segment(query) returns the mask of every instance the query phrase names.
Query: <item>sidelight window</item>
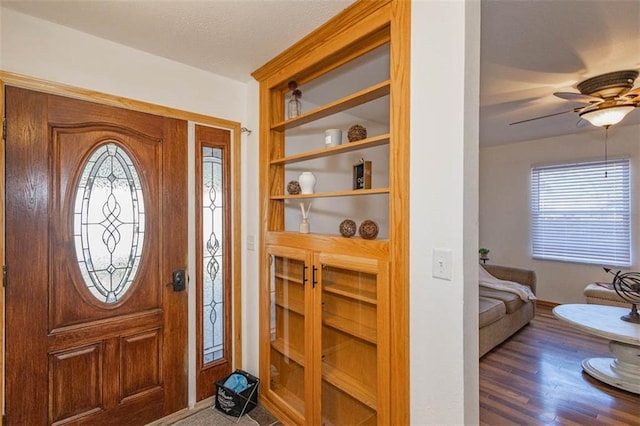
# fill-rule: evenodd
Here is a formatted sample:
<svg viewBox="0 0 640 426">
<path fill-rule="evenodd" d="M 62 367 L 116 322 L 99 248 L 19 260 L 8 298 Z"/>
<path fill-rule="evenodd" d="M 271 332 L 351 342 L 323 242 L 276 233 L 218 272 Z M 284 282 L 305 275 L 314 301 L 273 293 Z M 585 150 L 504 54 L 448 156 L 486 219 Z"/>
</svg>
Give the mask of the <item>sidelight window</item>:
<svg viewBox="0 0 640 426">
<path fill-rule="evenodd" d="M 202 199 L 203 289 L 203 360 L 205 364 L 221 359 L 224 355 L 224 308 L 223 251 L 222 243 L 223 239 L 223 199 L 223 149 L 210 147 L 202 147 L 202 171 L 203 175 L 202 190 Z"/>
</svg>

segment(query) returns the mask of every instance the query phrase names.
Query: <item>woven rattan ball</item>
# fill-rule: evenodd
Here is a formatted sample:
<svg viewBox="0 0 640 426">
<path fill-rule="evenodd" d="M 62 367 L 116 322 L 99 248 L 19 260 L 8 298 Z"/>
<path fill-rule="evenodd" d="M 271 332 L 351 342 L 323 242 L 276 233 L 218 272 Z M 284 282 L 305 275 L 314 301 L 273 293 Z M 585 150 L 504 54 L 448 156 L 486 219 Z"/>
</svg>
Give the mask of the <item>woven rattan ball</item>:
<svg viewBox="0 0 640 426">
<path fill-rule="evenodd" d="M 357 124 L 350 127 L 347 134 L 349 142 L 352 142 L 362 140 L 367 138 L 367 132 L 366 128 L 358 124 Z"/>
<path fill-rule="evenodd" d="M 346 219 L 341 222 L 339 226 L 339 230 L 342 236 L 347 238 L 355 235 L 356 233 L 356 229 L 357 229 L 355 221 L 354 221 L 350 219 Z"/>
<path fill-rule="evenodd" d="M 378 234 L 378 225 L 374 221 L 370 220 L 366 220 L 359 226 L 359 233 L 362 238 L 367 239 L 375 239 Z"/>
<path fill-rule="evenodd" d="M 290 181 L 287 186 L 287 190 L 289 194 L 294 195 L 300 194 L 301 193 L 301 189 L 300 185 L 298 181 Z"/>
</svg>

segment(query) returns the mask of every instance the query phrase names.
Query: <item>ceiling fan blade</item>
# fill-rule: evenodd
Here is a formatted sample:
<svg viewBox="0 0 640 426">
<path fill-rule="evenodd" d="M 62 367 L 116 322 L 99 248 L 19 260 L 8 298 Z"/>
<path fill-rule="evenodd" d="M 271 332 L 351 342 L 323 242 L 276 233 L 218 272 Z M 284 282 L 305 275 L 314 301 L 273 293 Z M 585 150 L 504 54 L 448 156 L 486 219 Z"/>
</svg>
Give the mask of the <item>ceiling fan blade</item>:
<svg viewBox="0 0 640 426">
<path fill-rule="evenodd" d="M 586 126 L 590 123 L 588 121 L 581 118 L 580 118 L 576 124 L 577 129 L 578 128 L 581 128 Z"/>
<path fill-rule="evenodd" d="M 575 108 L 570 110 L 564 111 L 550 114 L 533 118 L 528 119 L 515 122 L 511 123 L 508 124 L 510 125 L 514 125 L 532 121 L 536 120 L 550 117 L 568 113 L 571 112 L 575 112 Z"/>
<path fill-rule="evenodd" d="M 627 92 L 622 95 L 623 98 L 627 98 L 627 99 L 631 98 L 635 98 L 640 97 L 640 87 L 637 87 Z"/>
<path fill-rule="evenodd" d="M 599 103 L 603 101 L 603 99 L 596 97 L 579 93 L 567 92 L 557 92 L 553 94 L 562 99 L 571 101 L 587 103 Z"/>
<path fill-rule="evenodd" d="M 579 109 L 573 110 L 581 114 L 591 111 L 596 110 L 601 108 L 596 104 L 592 104 L 594 105 L 589 105 L 582 108 L 577 108 Z"/>
</svg>

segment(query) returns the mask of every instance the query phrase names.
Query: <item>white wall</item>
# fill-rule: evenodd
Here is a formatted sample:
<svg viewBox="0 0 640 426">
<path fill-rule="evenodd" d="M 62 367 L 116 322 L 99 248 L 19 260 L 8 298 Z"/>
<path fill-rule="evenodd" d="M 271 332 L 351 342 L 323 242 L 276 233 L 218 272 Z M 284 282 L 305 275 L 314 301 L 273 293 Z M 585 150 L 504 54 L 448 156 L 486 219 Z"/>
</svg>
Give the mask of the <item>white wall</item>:
<svg viewBox="0 0 640 426">
<path fill-rule="evenodd" d="M 3 70 L 120 96 L 236 121 L 244 121 L 246 112 L 246 84 L 210 73 L 58 25 L 4 8 L 1 15 L 0 40 L 0 56 Z"/>
<path fill-rule="evenodd" d="M 411 123 L 410 254 L 410 314 L 411 424 L 436 424 L 443 425 L 478 424 L 477 237 L 477 169 L 478 129 L 479 31 L 480 14 L 478 2 L 447 1 L 412 1 Z M 432 277 L 432 252 L 434 248 L 449 248 L 453 252 L 452 281 Z"/>
<path fill-rule="evenodd" d="M 539 299 L 559 303 L 584 303 L 583 289 L 590 281 L 610 281 L 612 277 L 605 274 L 600 266 L 583 264 L 531 259 L 530 248 L 530 220 L 529 203 L 531 166 L 535 164 L 600 159 L 604 158 L 604 129 L 595 129 L 592 131 L 569 135 L 485 148 L 480 150 L 480 246 L 490 248 L 490 263 L 523 267 L 535 270 L 537 275 Z M 609 129 L 608 152 L 610 157 L 627 155 L 632 159 L 631 168 L 632 189 L 631 193 L 632 211 L 632 266 L 628 269 L 637 271 L 640 266 L 638 251 L 640 247 L 640 198 L 636 195 L 640 186 L 640 126 L 615 126 Z"/>
<path fill-rule="evenodd" d="M 238 122 L 253 130 L 252 136 L 243 135 L 242 204 L 243 242 L 248 234 L 257 235 L 257 216 L 252 213 L 257 211 L 257 138 L 258 132 L 257 109 L 257 90 L 253 86 L 210 73 L 32 17 L 0 7 L 0 69 L 69 85 Z M 254 374 L 258 373 L 257 253 L 245 251 L 243 255 L 243 368 Z M 190 320 L 190 336 L 192 348 L 195 331 L 194 316 Z M 196 401 L 193 392 L 190 396 L 190 405 Z M 190 307 L 193 308 L 193 293 L 190 293 Z M 194 387 L 192 370 L 190 389 Z M 191 363 L 196 357 L 191 353 Z"/>
<path fill-rule="evenodd" d="M 253 239 L 255 250 L 245 250 L 243 258 L 243 322 L 242 326 L 243 344 L 243 364 L 246 370 L 254 372 L 258 376 L 259 366 L 259 245 L 259 128 L 259 84 L 253 81 L 248 84 L 247 99 L 247 127 L 252 130 L 252 134 L 243 140 L 243 162 L 242 189 L 244 198 L 242 202 L 243 211 L 248 213 L 243 214 L 243 239 Z"/>
</svg>

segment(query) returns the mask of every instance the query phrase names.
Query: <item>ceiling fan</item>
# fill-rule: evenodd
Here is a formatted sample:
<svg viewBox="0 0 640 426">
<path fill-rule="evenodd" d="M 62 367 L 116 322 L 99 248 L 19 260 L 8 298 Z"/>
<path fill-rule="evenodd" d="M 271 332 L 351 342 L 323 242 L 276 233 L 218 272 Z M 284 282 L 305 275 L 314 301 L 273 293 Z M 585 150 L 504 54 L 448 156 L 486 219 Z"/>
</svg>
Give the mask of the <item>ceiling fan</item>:
<svg viewBox="0 0 640 426">
<path fill-rule="evenodd" d="M 578 108 L 515 122 L 509 125 L 518 124 L 571 112 L 577 112 L 580 118 L 576 126 L 582 127 L 588 122 L 595 126 L 607 128 L 618 123 L 630 112 L 635 108 L 640 106 L 640 87 L 633 88 L 639 72 L 635 70 L 623 70 L 604 74 L 592 77 L 579 83 L 577 87 L 580 93 L 568 92 L 557 92 L 553 95 L 568 101 L 584 103 L 587 105 Z"/>
</svg>

